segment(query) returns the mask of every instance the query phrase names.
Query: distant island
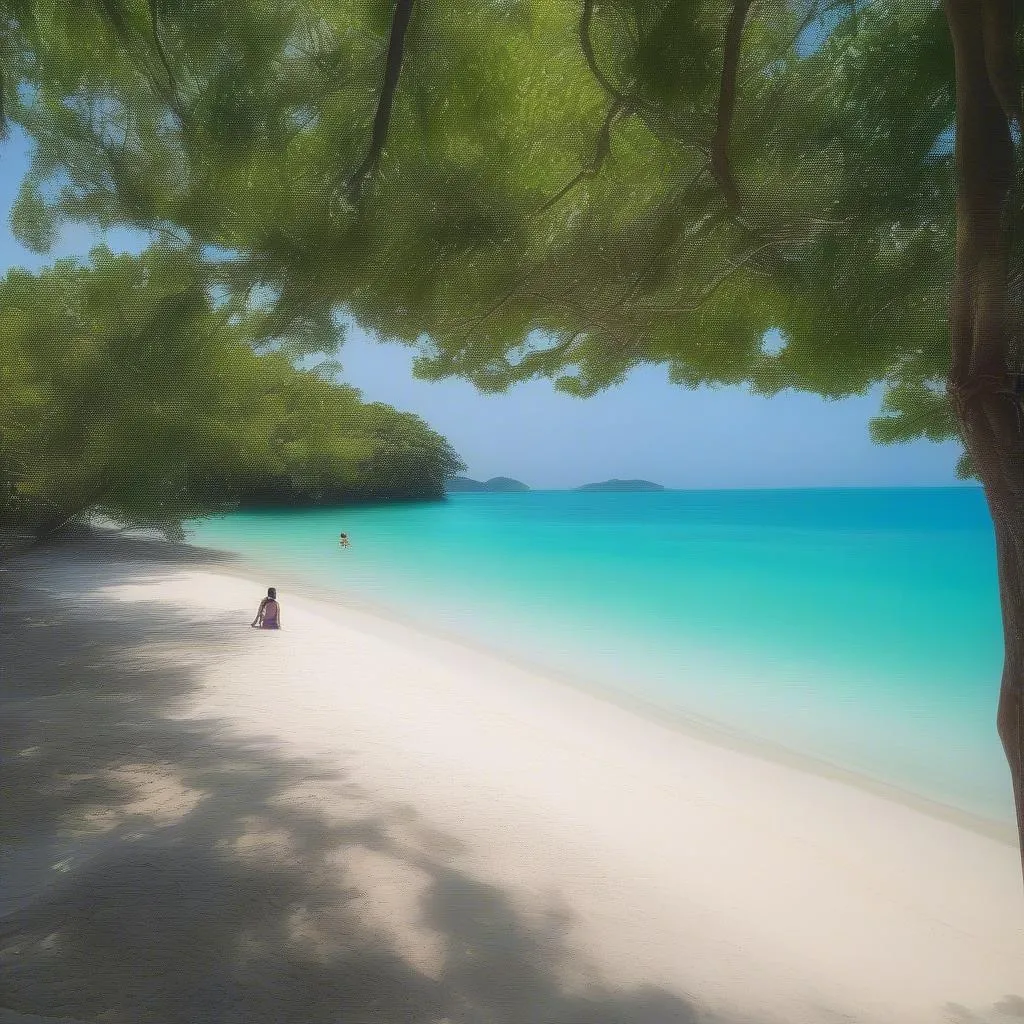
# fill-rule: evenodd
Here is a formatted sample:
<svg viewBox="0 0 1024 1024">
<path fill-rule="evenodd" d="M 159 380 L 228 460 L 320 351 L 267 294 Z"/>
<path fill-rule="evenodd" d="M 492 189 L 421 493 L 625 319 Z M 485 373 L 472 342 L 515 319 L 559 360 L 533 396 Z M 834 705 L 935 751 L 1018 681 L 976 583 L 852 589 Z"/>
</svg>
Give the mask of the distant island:
<svg viewBox="0 0 1024 1024">
<path fill-rule="evenodd" d="M 445 484 L 446 491 L 451 492 L 521 492 L 530 490 L 529 486 L 517 480 L 506 477 L 495 477 L 485 481 L 479 481 L 465 477 L 457 476 L 448 479 Z"/>
<path fill-rule="evenodd" d="M 649 491 L 664 491 L 666 487 L 650 481 L 637 479 L 629 480 L 612 479 L 605 481 L 586 484 L 575 489 L 581 491 L 622 492 Z"/>
</svg>

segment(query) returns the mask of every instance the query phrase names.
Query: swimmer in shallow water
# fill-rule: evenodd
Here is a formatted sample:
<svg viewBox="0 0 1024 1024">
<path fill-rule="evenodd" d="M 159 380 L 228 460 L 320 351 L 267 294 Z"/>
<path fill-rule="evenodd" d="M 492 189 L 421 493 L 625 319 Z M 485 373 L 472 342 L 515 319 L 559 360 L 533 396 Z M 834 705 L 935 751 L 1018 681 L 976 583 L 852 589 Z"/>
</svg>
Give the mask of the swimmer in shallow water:
<svg viewBox="0 0 1024 1024">
<path fill-rule="evenodd" d="M 280 607 L 276 595 L 276 588 L 270 587 L 265 598 L 261 602 L 255 618 L 251 624 L 252 628 L 281 629 Z"/>
<path fill-rule="evenodd" d="M 351 546 L 347 533 L 342 532 L 339 536 L 339 543 L 341 547 L 347 548 Z"/>
</svg>

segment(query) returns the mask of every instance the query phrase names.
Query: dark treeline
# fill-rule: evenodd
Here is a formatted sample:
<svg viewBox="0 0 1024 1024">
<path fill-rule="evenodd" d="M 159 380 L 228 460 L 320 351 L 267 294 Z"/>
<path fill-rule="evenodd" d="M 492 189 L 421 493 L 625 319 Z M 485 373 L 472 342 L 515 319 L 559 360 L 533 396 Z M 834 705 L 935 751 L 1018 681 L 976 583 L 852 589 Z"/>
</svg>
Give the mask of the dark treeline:
<svg viewBox="0 0 1024 1024">
<path fill-rule="evenodd" d="M 4 399 L 0 409 L 0 526 L 5 546 L 19 546 L 57 530 L 89 510 L 130 525 L 158 527 L 175 534 L 184 519 L 246 503 L 306 504 L 442 497 L 444 479 L 462 466 L 446 441 L 414 416 L 362 401 L 358 391 L 333 380 L 338 365 L 328 360 L 300 370 L 302 351 L 311 344 L 302 323 L 269 336 L 267 319 L 251 302 L 243 308 L 220 300 L 199 266 L 180 251 L 154 248 L 136 257 L 95 250 L 88 264 L 62 260 L 37 275 L 16 269 L 0 283 L 0 373 Z M 321 350 L 327 347 L 322 336 L 311 343 Z"/>
</svg>

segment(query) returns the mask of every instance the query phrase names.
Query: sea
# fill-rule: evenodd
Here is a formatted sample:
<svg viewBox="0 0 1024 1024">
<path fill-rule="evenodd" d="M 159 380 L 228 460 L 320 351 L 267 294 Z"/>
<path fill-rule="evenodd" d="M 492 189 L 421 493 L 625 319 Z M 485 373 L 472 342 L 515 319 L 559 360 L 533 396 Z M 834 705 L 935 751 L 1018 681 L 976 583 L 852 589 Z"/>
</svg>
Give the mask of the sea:
<svg viewBox="0 0 1024 1024">
<path fill-rule="evenodd" d="M 993 533 L 980 488 L 932 489 L 719 490 L 715 491 L 458 493 L 442 501 L 333 509 L 245 511 L 190 524 L 190 541 L 236 552 L 265 571 L 268 586 L 281 574 L 467 641 L 666 712 L 666 718 L 700 721 L 993 821 L 1009 823 L 1014 818 L 1009 778 L 995 729 L 1002 651 Z M 340 531 L 348 532 L 353 546 L 339 547 Z"/>
</svg>

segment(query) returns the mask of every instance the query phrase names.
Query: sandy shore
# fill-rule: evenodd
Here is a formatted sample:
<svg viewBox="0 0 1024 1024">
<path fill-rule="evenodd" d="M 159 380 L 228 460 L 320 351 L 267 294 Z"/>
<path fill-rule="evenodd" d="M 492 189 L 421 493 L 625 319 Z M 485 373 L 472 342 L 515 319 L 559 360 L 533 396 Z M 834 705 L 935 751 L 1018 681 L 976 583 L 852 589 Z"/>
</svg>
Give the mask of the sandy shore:
<svg viewBox="0 0 1024 1024">
<path fill-rule="evenodd" d="M 400 1022 L 524 1024 L 756 1024 L 772 1022 L 1007 1022 L 1024 1019 L 1024 894 L 1017 851 L 1006 843 L 854 786 L 697 738 L 466 647 L 357 610 L 282 591 L 284 631 L 264 634 L 247 628 L 265 585 L 217 553 L 107 535 L 18 558 L 0 573 L 0 707 L 4 761 L 0 787 L 0 1021 L 209 1022 Z"/>
</svg>

